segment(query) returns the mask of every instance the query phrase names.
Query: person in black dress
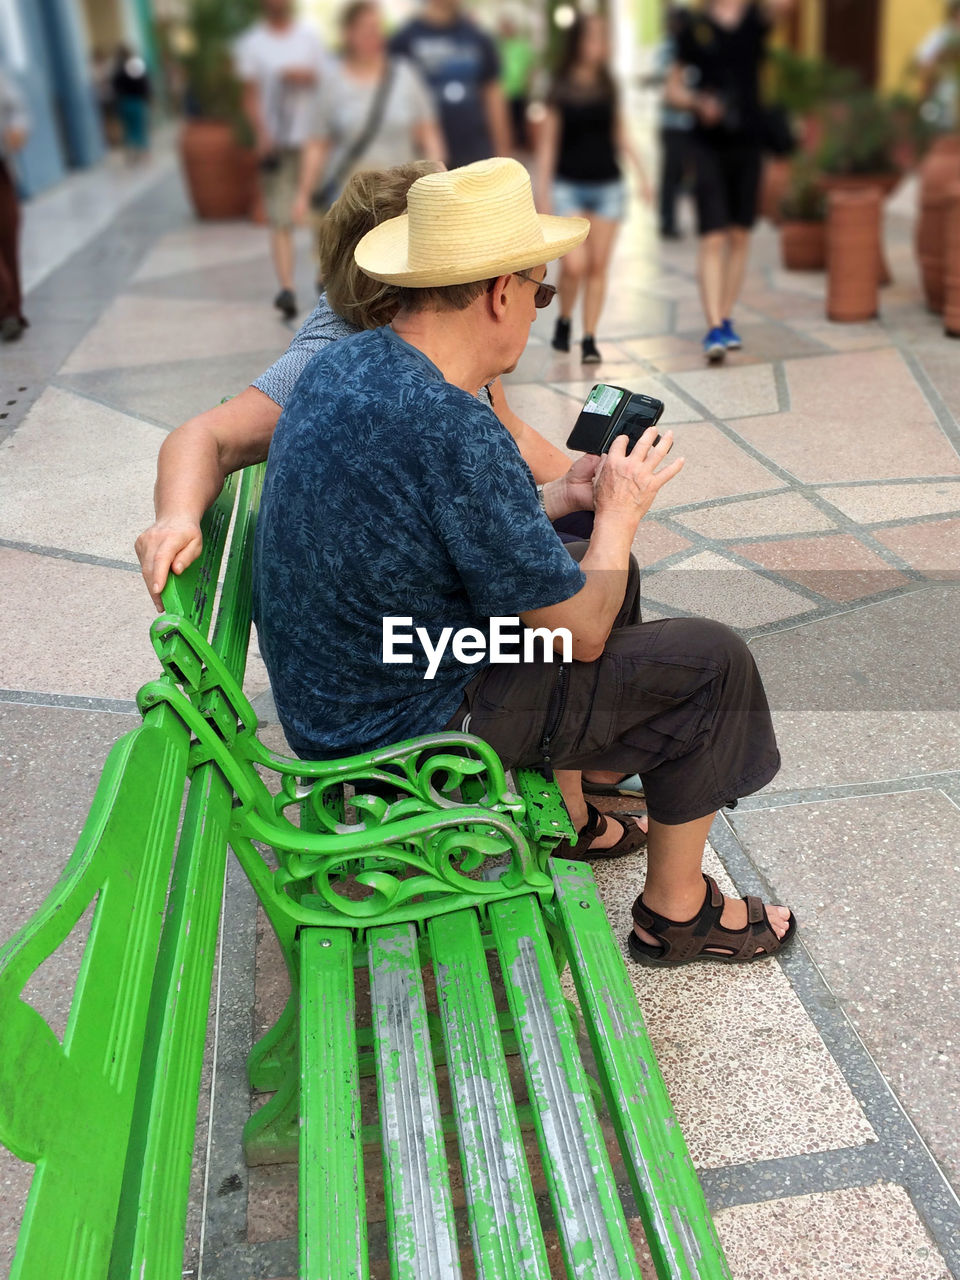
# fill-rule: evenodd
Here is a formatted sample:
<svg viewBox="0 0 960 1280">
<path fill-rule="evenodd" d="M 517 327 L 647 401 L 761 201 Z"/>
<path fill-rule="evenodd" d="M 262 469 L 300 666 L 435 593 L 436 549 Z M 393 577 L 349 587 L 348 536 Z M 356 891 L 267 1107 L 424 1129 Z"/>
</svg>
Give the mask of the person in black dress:
<svg viewBox="0 0 960 1280">
<path fill-rule="evenodd" d="M 560 315 L 553 340 L 554 349 L 569 352 L 573 311 L 583 286 L 582 362 L 589 365 L 602 362 L 595 335 L 606 291 L 608 271 L 617 232 L 626 210 L 626 190 L 621 167 L 622 156 L 633 165 L 644 200 L 651 200 L 646 174 L 625 128 L 617 88 L 609 67 L 609 35 L 606 20 L 598 15 L 580 16 L 570 29 L 560 64 L 552 85 L 538 148 L 538 205 L 541 211 L 563 216 L 586 216 L 592 225 L 587 241 L 561 261 L 559 284 Z"/>
<path fill-rule="evenodd" d="M 761 172 L 763 116 L 760 98 L 759 78 L 771 22 L 791 8 L 794 0 L 706 0 L 702 7 L 686 11 L 676 35 L 676 59 L 668 75 L 666 97 L 671 106 L 696 113 L 692 144 L 696 178 L 696 201 L 700 246 L 698 277 L 708 330 L 702 344 L 708 361 L 718 362 L 743 344 L 732 323 L 732 310 L 741 290 L 749 252 L 750 233 L 755 221 Z"/>
</svg>

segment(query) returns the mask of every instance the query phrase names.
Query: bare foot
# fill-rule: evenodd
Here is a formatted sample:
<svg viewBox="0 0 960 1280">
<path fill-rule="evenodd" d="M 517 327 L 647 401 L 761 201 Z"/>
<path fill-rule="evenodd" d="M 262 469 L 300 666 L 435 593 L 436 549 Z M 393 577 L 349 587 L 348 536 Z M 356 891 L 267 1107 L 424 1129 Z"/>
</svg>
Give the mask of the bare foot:
<svg viewBox="0 0 960 1280">
<path fill-rule="evenodd" d="M 747 924 L 747 908 L 745 900 L 730 898 L 724 895 L 724 904 L 720 920 L 722 927 L 734 930 L 743 930 Z M 784 906 L 765 904 L 765 911 L 772 930 L 779 940 L 787 931 L 790 921 L 790 910 Z M 646 930 L 634 924 L 634 931 L 642 941 L 655 946 L 660 945 L 660 940 Z M 662 910 L 659 914 L 667 915 Z M 709 947 L 708 951 L 715 950 Z"/>
</svg>

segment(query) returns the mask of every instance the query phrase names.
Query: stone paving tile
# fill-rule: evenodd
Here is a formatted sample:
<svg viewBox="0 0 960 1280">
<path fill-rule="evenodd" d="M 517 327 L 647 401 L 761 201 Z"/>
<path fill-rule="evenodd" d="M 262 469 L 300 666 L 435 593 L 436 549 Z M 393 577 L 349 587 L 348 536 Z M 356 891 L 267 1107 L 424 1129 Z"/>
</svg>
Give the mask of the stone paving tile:
<svg viewBox="0 0 960 1280">
<path fill-rule="evenodd" d="M 652 565 L 658 561 L 688 548 L 692 545 L 688 540 L 649 517 L 641 521 L 633 543 L 633 552 L 641 567 Z"/>
<path fill-rule="evenodd" d="M 754 811 L 735 811 L 729 818 L 747 852 L 778 896 L 796 911 L 807 948 L 930 1147 L 955 1181 L 960 1181 L 960 1140 L 954 1120 L 960 1106 L 960 979 L 952 921 L 960 914 L 960 809 L 940 792 L 916 791 Z M 909 832 L 909 854 L 904 858 L 904 835 Z"/>
<path fill-rule="evenodd" d="M 960 709 L 960 654 L 955 643 L 960 592 L 953 586 L 932 586 L 903 597 L 870 604 L 752 641 L 752 649 L 763 677 L 770 705 L 779 711 L 880 712 L 938 713 Z"/>
<path fill-rule="evenodd" d="M 756 448 L 802 480 L 813 483 L 835 480 L 880 479 L 920 474 L 941 475 L 960 474 L 960 460 L 940 430 L 929 405 L 897 350 L 880 350 L 790 361 L 786 368 L 792 410 L 775 416 L 744 418 L 729 424 Z M 896 448 L 878 448 L 877 424 L 888 420 L 892 403 L 897 406 Z"/>
<path fill-rule="evenodd" d="M 704 406 L 715 416 L 722 419 L 758 414 L 770 414 L 778 411 L 779 404 L 772 366 L 767 364 L 750 365 L 725 369 L 723 379 L 715 377 L 715 370 L 705 369 L 674 374 L 673 380 L 676 385 Z"/>
<path fill-rule="evenodd" d="M 235 355 L 177 361 L 134 369 L 98 371 L 82 374 L 65 375 L 57 380 L 61 385 L 106 402 L 125 412 L 143 416 L 172 428 L 194 416 L 217 405 L 223 397 L 238 394 L 273 363 L 282 348 L 284 338 L 279 338 L 281 346 Z"/>
<path fill-rule="evenodd" d="M 658 492 L 655 509 L 660 513 L 671 507 L 703 502 L 718 498 L 774 490 L 782 487 L 782 481 L 758 462 L 749 457 L 714 426 L 706 423 L 678 423 L 675 430 L 674 455 L 685 457 L 685 464 L 680 473 Z"/>
<path fill-rule="evenodd" d="M 943 480 L 912 484 L 908 483 L 843 486 L 824 486 L 819 491 L 822 497 L 851 519 L 866 524 L 951 512 L 960 512 L 960 480 Z"/>
<path fill-rule="evenodd" d="M 691 367 L 698 367 L 703 365 L 703 353 L 699 344 L 689 339 L 679 337 L 673 334 L 662 334 L 645 338 L 622 341 L 619 345 L 622 351 L 630 358 L 649 361 L 659 366 L 660 361 L 674 357 L 687 357 L 692 361 Z"/>
<path fill-rule="evenodd" d="M 713 552 L 701 552 L 672 567 L 643 576 L 643 592 L 658 604 L 668 608 L 715 619 L 735 628 L 748 628 L 765 625 L 812 611 L 816 607 L 809 600 Z"/>
<path fill-rule="evenodd" d="M 699 410 L 691 407 L 679 396 L 656 378 L 638 369 L 635 364 L 631 364 L 621 382 L 616 383 L 612 376 L 608 379 L 616 385 L 625 385 L 628 389 L 656 397 L 664 402 L 664 411 L 659 424 L 664 427 L 702 421 L 703 415 Z M 581 406 L 595 383 L 608 375 L 598 375 L 591 379 L 577 378 L 553 385 Z"/>
<path fill-rule="evenodd" d="M 140 685 L 159 674 L 157 659 L 146 638 L 156 612 L 138 574 L 0 548 L 0 597 L 5 603 L 0 615 L 0 687 L 122 699 L 132 699 Z M 56 610 L 51 612 L 50 601 L 56 601 Z"/>
<path fill-rule="evenodd" d="M 197 269 L 181 275 L 150 280 L 139 286 L 131 285 L 131 294 L 159 299 L 181 299 L 212 300 L 231 306 L 236 304 L 247 305 L 252 297 L 261 299 L 261 308 L 268 317 L 286 327 L 272 303 L 277 291 L 276 277 L 270 261 L 262 255 L 259 259 L 238 265 L 234 263 L 220 263 Z M 314 284 L 305 292 L 300 281 L 295 279 L 295 291 L 301 313 L 291 322 L 294 330 L 315 305 L 317 295 Z"/>
<path fill-rule="evenodd" d="M 51 386 L 39 398 L 15 434 L 0 444 L 0 538 L 70 550 L 136 564 L 133 542 L 137 534 L 153 520 L 152 488 L 156 470 L 156 455 L 163 436 L 156 428 L 69 392 Z"/>
<path fill-rule="evenodd" d="M 837 351 L 868 350 L 891 345 L 891 338 L 889 333 L 877 320 L 863 324 L 831 324 L 796 322 L 797 328 L 807 337 Z"/>
<path fill-rule="evenodd" d="M 106 757 L 116 740 L 140 723 L 137 716 L 0 704 L 0 912 L 0 945 L 4 943 L 38 909 L 59 876 L 76 843 L 94 795 Z M 85 934 L 75 930 L 29 982 L 27 998 L 62 1035 Z M 0 1275 L 9 1273 L 23 1209 L 34 1169 L 0 1146 Z"/>
<path fill-rule="evenodd" d="M 852 534 L 830 533 L 808 538 L 732 544 L 730 549 L 791 581 L 839 603 L 844 603 L 906 585 L 911 580 L 888 565 L 875 553 L 867 548 Z"/>
<path fill-rule="evenodd" d="M 945 340 L 940 329 L 940 317 L 927 317 L 930 328 L 936 327 L 936 335 L 925 335 L 919 340 L 911 341 L 911 351 L 935 385 L 937 390 L 955 419 L 960 422 L 960 367 L 956 342 Z"/>
<path fill-rule="evenodd" d="M 808 533 L 836 529 L 835 523 L 810 502 L 792 490 L 766 497 L 703 507 L 697 510 L 677 513 L 671 518 L 697 533 L 718 540 L 788 533 Z"/>
<path fill-rule="evenodd" d="M 804 787 L 843 786 L 956 770 L 960 737 L 960 709 L 915 711 L 894 709 L 863 711 L 829 711 L 818 707 L 807 710 L 784 710 L 773 707 L 773 718 L 782 758 L 781 770 L 766 790 L 779 793 Z M 777 637 L 765 637 L 750 644 L 766 681 L 772 663 L 767 649 Z M 808 666 L 799 663 L 794 680 L 794 688 L 801 689 L 804 678 L 817 678 Z M 768 695 L 776 698 L 777 694 L 767 686 Z"/>
<path fill-rule="evenodd" d="M 275 312 L 261 304 L 232 304 L 226 316 L 222 302 L 120 295 L 103 313 L 100 319 L 78 345 L 63 366 L 63 373 L 80 373 L 100 369 L 137 368 L 144 365 L 163 364 L 190 359 L 200 350 L 212 356 L 230 355 L 245 351 L 261 352 L 276 343 L 278 355 L 289 341 L 290 335 Z"/>
<path fill-rule="evenodd" d="M 901 557 L 909 564 L 926 575 L 940 579 L 960 581 L 960 519 L 932 520 L 928 522 L 875 531 L 877 539 Z"/>
<path fill-rule="evenodd" d="M 625 939 L 631 927 L 630 907 L 642 886 L 643 857 L 593 863 L 595 877 L 654 1045 L 655 1052 L 695 1164 L 711 1168 L 814 1151 L 835 1150 L 876 1140 L 872 1129 L 776 961 L 747 966 L 701 965 L 668 970 L 645 968 L 626 958 Z M 704 867 L 729 894 L 736 890 L 709 845 Z M 743 1079 L 750 1079 L 749 1096 L 744 1095 Z"/>
<path fill-rule="evenodd" d="M 887 1183 L 727 1208 L 716 1215 L 716 1226 L 736 1280 L 804 1280 L 951 1280 L 950 1272 L 926 1232 L 905 1188 Z"/>
<path fill-rule="evenodd" d="M 238 222 L 219 225 L 215 236 L 211 236 L 205 226 L 194 224 L 171 232 L 161 237 L 146 256 L 130 280 L 135 284 L 205 269 L 224 264 L 261 263 L 265 260 L 263 228 L 247 223 Z"/>
</svg>

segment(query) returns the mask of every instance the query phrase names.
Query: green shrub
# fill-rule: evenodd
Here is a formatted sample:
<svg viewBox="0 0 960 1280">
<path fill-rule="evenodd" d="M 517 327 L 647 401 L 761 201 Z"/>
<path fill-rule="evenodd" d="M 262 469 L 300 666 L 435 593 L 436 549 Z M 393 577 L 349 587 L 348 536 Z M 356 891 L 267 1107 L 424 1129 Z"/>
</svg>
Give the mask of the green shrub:
<svg viewBox="0 0 960 1280">
<path fill-rule="evenodd" d="M 780 209 L 782 220 L 792 222 L 823 222 L 826 217 L 826 196 L 816 166 L 810 157 L 801 154 L 792 162 L 789 186 L 781 201 Z"/>
</svg>

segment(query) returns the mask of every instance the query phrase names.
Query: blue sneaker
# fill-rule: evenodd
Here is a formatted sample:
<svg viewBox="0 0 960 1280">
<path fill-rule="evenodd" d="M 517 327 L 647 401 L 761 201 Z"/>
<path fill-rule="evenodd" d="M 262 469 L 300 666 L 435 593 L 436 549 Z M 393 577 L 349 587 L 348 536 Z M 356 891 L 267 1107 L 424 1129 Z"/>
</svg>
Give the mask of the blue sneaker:
<svg viewBox="0 0 960 1280">
<path fill-rule="evenodd" d="M 728 345 L 726 341 L 724 331 L 722 327 L 717 326 L 709 330 L 703 340 L 703 351 L 709 363 L 720 363 L 725 357 Z"/>
<path fill-rule="evenodd" d="M 731 319 L 728 318 L 723 321 L 722 328 L 722 333 L 726 346 L 728 350 L 740 350 L 742 347 L 742 340 L 735 330 Z"/>
</svg>

